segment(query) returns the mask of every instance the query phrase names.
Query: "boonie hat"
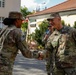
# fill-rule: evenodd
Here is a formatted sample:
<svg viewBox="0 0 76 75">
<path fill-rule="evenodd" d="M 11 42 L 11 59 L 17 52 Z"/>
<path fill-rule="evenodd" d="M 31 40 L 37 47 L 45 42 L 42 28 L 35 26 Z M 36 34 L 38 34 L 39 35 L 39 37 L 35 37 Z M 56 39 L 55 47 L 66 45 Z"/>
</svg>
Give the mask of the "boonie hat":
<svg viewBox="0 0 76 75">
<path fill-rule="evenodd" d="M 48 19 L 47 17 L 47 21 L 49 21 L 54 18 L 56 17 L 60 17 L 59 13 L 57 12 L 53 13 L 52 13 Z"/>
<path fill-rule="evenodd" d="M 25 19 L 21 13 L 19 12 L 11 11 L 13 12 L 10 12 L 8 17 L 12 19 L 19 19 L 24 20 Z"/>
</svg>

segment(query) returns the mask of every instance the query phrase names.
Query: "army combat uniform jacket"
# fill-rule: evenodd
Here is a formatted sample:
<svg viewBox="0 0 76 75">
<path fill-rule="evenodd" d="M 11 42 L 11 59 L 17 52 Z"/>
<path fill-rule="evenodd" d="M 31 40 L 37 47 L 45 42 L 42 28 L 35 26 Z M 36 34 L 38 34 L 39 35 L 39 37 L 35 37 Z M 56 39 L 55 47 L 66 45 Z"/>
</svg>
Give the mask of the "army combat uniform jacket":
<svg viewBox="0 0 76 75">
<path fill-rule="evenodd" d="M 20 50 L 23 56 L 29 58 L 33 57 L 32 56 L 31 52 L 28 50 L 26 43 L 23 43 L 24 40 L 21 39 L 21 33 L 20 29 L 15 27 L 13 30 L 11 30 L 5 39 L 3 46 L 3 48 L 0 53 L 0 75 L 12 75 L 12 71 L 14 62 L 19 50 Z M 11 27 L 10 26 L 10 28 L 11 28 Z"/>
<path fill-rule="evenodd" d="M 55 62 L 54 65 L 58 66 L 56 67 L 67 68 L 72 67 L 76 67 L 76 29 L 75 29 L 71 27 L 64 26 L 61 30 L 57 31 L 54 31 L 48 39 L 46 47 L 46 49 L 51 50 L 49 51 L 53 52 L 53 61 Z"/>
</svg>

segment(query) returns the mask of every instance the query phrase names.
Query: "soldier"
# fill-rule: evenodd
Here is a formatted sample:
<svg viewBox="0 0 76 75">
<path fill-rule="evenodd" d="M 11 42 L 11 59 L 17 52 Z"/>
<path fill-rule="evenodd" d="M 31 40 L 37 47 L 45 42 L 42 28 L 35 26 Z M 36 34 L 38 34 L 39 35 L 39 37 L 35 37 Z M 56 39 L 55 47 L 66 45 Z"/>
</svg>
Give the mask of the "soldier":
<svg viewBox="0 0 76 75">
<path fill-rule="evenodd" d="M 6 30 L 10 32 L 6 35 L 6 34 L 2 37 L 5 39 L 3 45 L 2 50 L 0 52 L 0 75 L 12 75 L 12 71 L 14 62 L 18 52 L 20 50 L 23 56 L 28 58 L 32 58 L 33 56 L 31 55 L 33 55 L 31 51 L 29 50 L 27 44 L 26 46 L 26 42 L 24 45 L 23 41 L 25 40 L 21 39 L 21 31 L 20 30 L 22 22 L 24 19 L 21 13 L 19 12 L 10 12 L 9 15 L 9 17 L 4 19 L 3 23 L 6 25 L 5 32 Z"/>
<path fill-rule="evenodd" d="M 52 26 L 53 24 L 53 26 L 56 30 L 50 35 L 47 41 L 46 48 L 48 50 L 52 52 L 53 56 L 53 75 L 76 75 L 76 29 L 72 28 L 73 27 L 63 26 L 61 22 L 61 18 L 59 14 L 60 13 L 53 13 L 49 16 L 51 17 L 47 19 Z"/>
<path fill-rule="evenodd" d="M 46 50 L 46 59 L 45 57 L 46 61 L 46 67 L 47 75 L 51 75 L 52 71 L 52 56 L 50 51 Z M 43 39 L 42 40 L 45 44 L 46 45 L 48 37 L 50 36 L 53 31 L 53 27 L 50 23 L 48 26 L 48 30 L 46 31 Z"/>
</svg>

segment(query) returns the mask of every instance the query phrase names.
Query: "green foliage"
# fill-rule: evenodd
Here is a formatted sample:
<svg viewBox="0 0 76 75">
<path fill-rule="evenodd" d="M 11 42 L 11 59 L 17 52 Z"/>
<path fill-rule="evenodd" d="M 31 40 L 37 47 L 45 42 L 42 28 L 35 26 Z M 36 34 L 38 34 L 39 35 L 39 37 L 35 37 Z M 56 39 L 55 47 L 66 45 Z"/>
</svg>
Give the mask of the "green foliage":
<svg viewBox="0 0 76 75">
<path fill-rule="evenodd" d="M 41 44 L 41 33 L 39 29 L 36 29 L 35 32 L 35 40 L 39 43 L 37 44 Z"/>
<path fill-rule="evenodd" d="M 21 27 L 24 32 L 27 30 L 28 26 L 28 22 L 24 22 Z"/>
<path fill-rule="evenodd" d="M 46 20 L 42 22 L 39 26 L 39 28 L 42 35 L 47 29 L 48 23 L 48 22 Z"/>
<path fill-rule="evenodd" d="M 28 35 L 28 40 L 32 39 L 31 38 L 31 35 Z"/>
<path fill-rule="evenodd" d="M 74 28 L 76 28 L 76 20 L 74 23 Z"/>
<path fill-rule="evenodd" d="M 35 33 L 33 33 L 31 34 L 32 40 L 35 40 Z"/>
<path fill-rule="evenodd" d="M 25 17 L 30 14 L 32 14 L 32 12 L 28 11 L 27 7 L 21 7 L 21 11 L 24 17 Z"/>
<path fill-rule="evenodd" d="M 28 26 L 28 22 L 24 22 L 22 25 L 22 28 L 26 28 L 27 30 Z"/>
<path fill-rule="evenodd" d="M 70 27 L 70 24 L 67 25 Z"/>
<path fill-rule="evenodd" d="M 37 44 L 43 45 L 42 41 L 42 37 L 45 31 L 47 30 L 48 22 L 46 20 L 44 21 L 39 25 L 39 30 L 37 27 L 35 31 L 35 37 L 34 35 L 35 40 L 39 43 Z"/>
<path fill-rule="evenodd" d="M 21 12 L 26 19 L 27 14 L 28 15 L 33 13 L 29 11 L 28 11 L 27 7 L 21 7 Z M 21 29 L 25 32 L 27 30 L 28 26 L 28 22 L 24 22 L 22 25 Z"/>
<path fill-rule="evenodd" d="M 65 25 L 65 23 L 63 19 L 62 21 L 62 25 Z"/>
</svg>

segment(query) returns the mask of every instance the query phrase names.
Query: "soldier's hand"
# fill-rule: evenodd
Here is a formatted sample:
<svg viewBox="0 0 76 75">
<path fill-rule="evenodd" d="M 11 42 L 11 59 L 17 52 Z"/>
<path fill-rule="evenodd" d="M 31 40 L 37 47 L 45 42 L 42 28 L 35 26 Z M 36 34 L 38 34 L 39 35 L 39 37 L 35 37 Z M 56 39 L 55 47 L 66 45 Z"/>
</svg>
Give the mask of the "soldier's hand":
<svg viewBox="0 0 76 75">
<path fill-rule="evenodd" d="M 38 59 L 39 60 L 43 60 L 44 58 L 44 56 L 42 52 L 39 52 L 38 56 L 39 54 Z"/>
</svg>

